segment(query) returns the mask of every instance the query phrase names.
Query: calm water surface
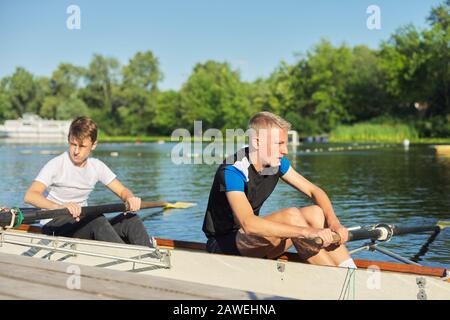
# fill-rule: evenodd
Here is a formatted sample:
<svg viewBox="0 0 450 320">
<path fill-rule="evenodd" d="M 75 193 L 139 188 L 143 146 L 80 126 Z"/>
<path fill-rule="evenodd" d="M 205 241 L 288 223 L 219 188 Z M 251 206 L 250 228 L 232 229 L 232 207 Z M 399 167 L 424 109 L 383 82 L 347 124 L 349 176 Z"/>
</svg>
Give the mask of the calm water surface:
<svg viewBox="0 0 450 320">
<path fill-rule="evenodd" d="M 360 149 L 361 145 L 357 146 L 342 145 L 346 150 L 327 151 L 337 145 L 323 144 L 319 145 L 303 145 L 294 150 L 290 149 L 288 157 L 295 168 L 308 179 L 323 188 L 329 195 L 342 224 L 348 227 L 381 223 L 409 225 L 420 224 L 432 224 L 439 220 L 450 220 L 450 158 L 438 157 L 429 146 L 411 146 L 407 151 L 401 146 L 378 146 L 368 149 Z M 155 236 L 183 240 L 206 241 L 201 229 L 210 188 L 217 165 L 199 164 L 174 165 L 170 159 L 171 152 L 175 144 L 100 144 L 93 155 L 108 164 L 123 183 L 145 200 L 189 201 L 197 203 L 197 207 L 181 210 L 162 211 L 153 209 L 140 212 L 148 232 Z M 2 140 L 0 144 L 0 190 L 0 206 L 23 206 L 23 194 L 43 165 L 56 154 L 66 150 L 65 144 L 40 144 L 9 143 Z M 310 200 L 281 181 L 262 209 L 263 215 L 284 207 L 311 205 Z M 425 265 L 441 266 L 450 265 L 450 233 L 448 229 L 440 233 L 421 262 Z M 428 234 L 416 234 L 396 237 L 383 246 L 407 257 L 414 256 L 427 238 Z M 117 202 L 117 198 L 99 183 L 90 198 L 90 204 Z M 388 257 L 365 251 L 354 255 L 358 258 L 391 261 Z M 362 242 L 348 244 L 351 250 Z M 112 156 L 111 152 L 118 152 L 119 156 Z"/>
</svg>

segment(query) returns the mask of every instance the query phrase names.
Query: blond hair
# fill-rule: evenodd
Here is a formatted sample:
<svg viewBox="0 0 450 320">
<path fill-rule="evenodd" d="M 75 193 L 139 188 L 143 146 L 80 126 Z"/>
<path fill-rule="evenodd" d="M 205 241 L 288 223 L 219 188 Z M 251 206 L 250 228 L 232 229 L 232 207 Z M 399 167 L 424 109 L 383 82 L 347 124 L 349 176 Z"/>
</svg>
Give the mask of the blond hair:
<svg viewBox="0 0 450 320">
<path fill-rule="evenodd" d="M 263 128 L 266 129 L 277 127 L 283 129 L 287 131 L 291 129 L 291 124 L 279 116 L 269 112 L 263 111 L 265 112 L 260 112 L 254 115 L 250 120 L 248 125 L 249 129 L 252 129 L 256 131 Z"/>
</svg>

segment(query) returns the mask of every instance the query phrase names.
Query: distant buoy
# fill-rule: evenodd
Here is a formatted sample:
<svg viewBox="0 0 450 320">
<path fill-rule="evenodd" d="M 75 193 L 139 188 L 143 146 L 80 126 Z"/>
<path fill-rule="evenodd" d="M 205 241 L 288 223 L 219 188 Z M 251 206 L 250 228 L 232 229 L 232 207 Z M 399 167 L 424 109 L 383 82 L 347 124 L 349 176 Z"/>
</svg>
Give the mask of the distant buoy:
<svg viewBox="0 0 450 320">
<path fill-rule="evenodd" d="M 109 154 L 113 157 L 116 157 L 120 154 L 117 152 L 112 152 Z"/>
<path fill-rule="evenodd" d="M 53 150 L 41 150 L 39 153 L 43 155 L 53 155 L 61 153 L 61 151 Z"/>
<path fill-rule="evenodd" d="M 405 147 L 409 147 L 410 143 L 411 142 L 407 139 L 404 139 L 403 142 L 403 146 Z"/>
<path fill-rule="evenodd" d="M 166 142 L 163 140 L 159 140 L 158 139 L 157 144 L 163 144 Z"/>
</svg>

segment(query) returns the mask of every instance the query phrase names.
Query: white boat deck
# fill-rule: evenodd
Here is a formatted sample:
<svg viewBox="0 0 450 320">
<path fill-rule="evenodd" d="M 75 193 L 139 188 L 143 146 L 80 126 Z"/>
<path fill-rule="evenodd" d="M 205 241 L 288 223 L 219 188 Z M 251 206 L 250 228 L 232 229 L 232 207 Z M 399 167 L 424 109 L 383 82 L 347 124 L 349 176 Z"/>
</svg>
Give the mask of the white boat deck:
<svg viewBox="0 0 450 320">
<path fill-rule="evenodd" d="M 63 262 L 38 259 L 10 254 L 0 253 L 0 299 L 29 299 L 33 300 L 50 299 L 87 299 L 91 300 L 108 299 L 169 299 L 173 300 L 198 299 L 204 300 L 213 299 L 237 300 L 278 298 L 271 296 L 245 291 L 159 277 L 96 267 L 77 265 Z"/>
</svg>

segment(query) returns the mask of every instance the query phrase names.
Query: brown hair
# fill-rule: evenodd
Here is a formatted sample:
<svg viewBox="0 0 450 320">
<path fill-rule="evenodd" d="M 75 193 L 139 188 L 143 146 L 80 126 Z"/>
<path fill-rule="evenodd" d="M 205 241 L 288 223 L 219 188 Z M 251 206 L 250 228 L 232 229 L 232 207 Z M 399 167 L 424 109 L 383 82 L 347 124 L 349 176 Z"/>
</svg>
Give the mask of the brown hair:
<svg viewBox="0 0 450 320">
<path fill-rule="evenodd" d="M 71 136 L 80 142 L 86 138 L 90 138 L 92 143 L 97 142 L 97 126 L 95 122 L 90 118 L 85 116 L 81 116 L 73 120 L 70 126 L 68 137 L 70 139 Z"/>
<path fill-rule="evenodd" d="M 262 128 L 268 128 L 277 127 L 286 130 L 290 130 L 291 126 L 291 124 L 287 121 L 277 115 L 274 114 L 269 112 L 259 112 L 252 117 L 249 122 L 249 129 L 253 129 L 253 130 L 257 131 Z"/>
</svg>

